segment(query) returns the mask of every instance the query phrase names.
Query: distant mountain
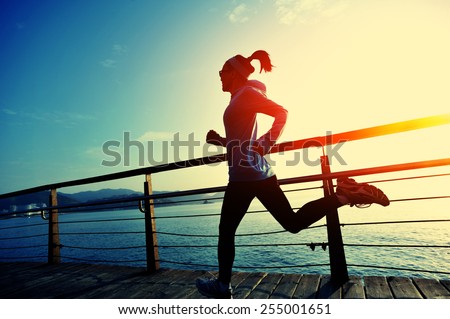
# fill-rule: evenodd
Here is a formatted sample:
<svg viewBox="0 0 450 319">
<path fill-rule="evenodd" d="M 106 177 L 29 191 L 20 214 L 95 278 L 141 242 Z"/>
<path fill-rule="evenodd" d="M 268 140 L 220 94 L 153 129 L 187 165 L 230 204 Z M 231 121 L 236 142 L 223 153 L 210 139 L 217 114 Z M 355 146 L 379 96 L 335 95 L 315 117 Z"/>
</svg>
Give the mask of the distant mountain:
<svg viewBox="0 0 450 319">
<path fill-rule="evenodd" d="M 104 199 L 126 197 L 133 196 L 131 195 L 140 196 L 144 193 L 135 191 L 128 189 L 103 189 L 95 191 L 88 191 L 80 192 L 72 194 L 63 194 L 77 201 L 82 203 L 84 202 L 95 201 Z"/>
<path fill-rule="evenodd" d="M 5 211 L 24 210 L 28 206 L 34 204 L 38 207 L 44 207 L 49 205 L 49 199 L 50 191 L 42 191 L 37 193 L 22 195 L 4 199 L 0 199 L 0 211 Z M 58 205 L 68 205 L 77 204 L 78 201 L 68 195 L 60 193 L 58 196 Z"/>
<path fill-rule="evenodd" d="M 58 192 L 58 205 L 75 205 L 80 204 L 83 210 L 95 211 L 99 210 L 128 209 L 138 205 L 137 201 L 130 201 L 126 200 L 135 197 L 143 196 L 143 193 L 128 189 L 103 189 L 95 191 L 86 191 L 70 194 Z M 49 191 L 43 191 L 41 192 L 13 197 L 0 200 L 0 212 L 6 212 L 23 211 L 33 207 L 45 207 L 49 205 Z M 176 205 L 193 203 L 194 204 L 215 202 L 214 198 L 220 195 L 215 196 L 210 194 L 195 195 L 171 198 L 161 198 L 155 199 L 155 205 Z M 100 206 L 93 204 L 96 202 L 109 200 L 119 201 L 114 203 Z M 166 193 L 167 192 L 155 191 L 154 194 Z M 72 210 L 78 210 L 81 208 L 73 208 Z M 85 206 L 91 203 L 94 205 Z"/>
</svg>

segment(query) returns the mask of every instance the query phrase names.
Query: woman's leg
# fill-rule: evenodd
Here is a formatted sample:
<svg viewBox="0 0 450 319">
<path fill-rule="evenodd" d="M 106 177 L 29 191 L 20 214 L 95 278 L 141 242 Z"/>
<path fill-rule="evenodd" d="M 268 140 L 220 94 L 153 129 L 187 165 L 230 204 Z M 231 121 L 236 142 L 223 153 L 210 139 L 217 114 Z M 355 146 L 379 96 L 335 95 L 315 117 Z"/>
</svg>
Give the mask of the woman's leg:
<svg viewBox="0 0 450 319">
<path fill-rule="evenodd" d="M 219 281 L 227 284 L 231 282 L 232 268 L 235 256 L 235 233 L 251 202 L 255 196 L 253 191 L 253 183 L 249 182 L 230 182 L 226 189 L 222 206 L 219 230 L 218 255 L 219 269 Z"/>
<path fill-rule="evenodd" d="M 297 233 L 323 218 L 326 214 L 328 210 L 340 207 L 342 204 L 335 195 L 324 197 L 307 203 L 296 212 L 293 211 L 289 202 L 284 193 L 281 189 L 275 176 L 274 176 L 258 184 L 256 196 L 266 208 L 280 224 L 286 230 L 293 233 Z"/>
</svg>

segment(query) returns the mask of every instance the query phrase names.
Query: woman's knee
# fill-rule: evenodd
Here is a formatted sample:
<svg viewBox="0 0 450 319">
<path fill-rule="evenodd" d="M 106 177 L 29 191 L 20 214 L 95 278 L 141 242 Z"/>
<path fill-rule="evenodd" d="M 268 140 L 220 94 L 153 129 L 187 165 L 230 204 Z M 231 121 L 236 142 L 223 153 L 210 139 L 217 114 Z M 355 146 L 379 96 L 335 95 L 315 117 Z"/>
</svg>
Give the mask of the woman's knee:
<svg viewBox="0 0 450 319">
<path fill-rule="evenodd" d="M 219 225 L 219 237 L 225 238 L 226 237 L 234 237 L 237 229 L 238 228 L 234 225 L 230 224 L 221 222 Z"/>
<path fill-rule="evenodd" d="M 294 225 L 290 224 L 289 225 L 285 225 L 283 226 L 285 230 L 291 233 L 296 234 L 300 232 L 300 231 L 304 228 L 298 225 Z"/>
</svg>

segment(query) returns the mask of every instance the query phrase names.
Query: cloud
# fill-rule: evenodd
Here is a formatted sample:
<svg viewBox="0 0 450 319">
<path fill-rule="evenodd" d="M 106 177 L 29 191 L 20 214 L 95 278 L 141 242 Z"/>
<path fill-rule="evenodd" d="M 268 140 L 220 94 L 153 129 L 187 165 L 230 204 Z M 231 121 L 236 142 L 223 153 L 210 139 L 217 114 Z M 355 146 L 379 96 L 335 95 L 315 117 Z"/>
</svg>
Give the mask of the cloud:
<svg viewBox="0 0 450 319">
<path fill-rule="evenodd" d="M 17 112 L 16 112 L 12 110 L 7 108 L 3 108 L 2 110 L 5 114 L 10 115 L 17 115 Z"/>
<path fill-rule="evenodd" d="M 97 146 L 95 147 L 90 147 L 84 150 L 84 154 L 92 158 L 103 158 L 105 154 L 104 153 L 102 149 L 102 147 Z"/>
<path fill-rule="evenodd" d="M 111 55 L 116 57 L 117 58 L 126 54 L 127 54 L 128 50 L 127 46 L 115 43 L 112 47 Z M 100 60 L 100 65 L 104 67 L 105 68 L 116 68 L 118 64 L 117 60 L 110 57 L 101 61 Z"/>
<path fill-rule="evenodd" d="M 257 14 L 255 9 L 251 9 L 247 4 L 243 3 L 236 7 L 230 12 L 228 14 L 228 18 L 231 23 L 244 23 L 250 20 L 250 16 Z"/>
<path fill-rule="evenodd" d="M 171 132 L 159 131 L 150 131 L 146 132 L 137 139 L 137 140 L 141 142 L 154 141 L 168 141 L 173 139 L 174 135 L 175 134 Z"/>
<path fill-rule="evenodd" d="M 294 24 L 307 24 L 314 23 L 323 18 L 330 18 L 336 16 L 348 7 L 348 0 L 275 0 L 276 14 L 280 23 L 289 25 Z"/>
<path fill-rule="evenodd" d="M 117 61 L 112 59 L 106 59 L 102 61 L 100 61 L 100 63 L 101 65 L 106 68 L 115 68 L 117 64 Z"/>
<path fill-rule="evenodd" d="M 25 28 L 27 26 L 23 23 L 19 23 L 21 22 L 17 23 L 16 24 L 16 29 L 21 30 Z"/>
<path fill-rule="evenodd" d="M 76 125 L 81 122 L 89 121 L 94 119 L 94 117 L 90 115 L 70 112 L 54 111 L 14 111 L 7 108 L 2 108 L 3 113 L 13 116 L 16 116 L 16 120 L 20 121 L 22 125 L 25 124 L 29 124 L 30 120 L 48 123 L 54 124 L 58 124 L 63 125 L 67 127 L 72 127 Z"/>
<path fill-rule="evenodd" d="M 96 117 L 86 114 L 77 113 L 69 112 L 58 112 L 58 114 L 68 120 L 80 122 L 81 121 L 88 121 L 96 119 L 94 118 Z"/>
<path fill-rule="evenodd" d="M 128 52 L 128 48 L 126 46 L 119 44 L 114 44 L 113 47 L 113 52 L 117 55 L 123 55 L 127 53 Z"/>
</svg>

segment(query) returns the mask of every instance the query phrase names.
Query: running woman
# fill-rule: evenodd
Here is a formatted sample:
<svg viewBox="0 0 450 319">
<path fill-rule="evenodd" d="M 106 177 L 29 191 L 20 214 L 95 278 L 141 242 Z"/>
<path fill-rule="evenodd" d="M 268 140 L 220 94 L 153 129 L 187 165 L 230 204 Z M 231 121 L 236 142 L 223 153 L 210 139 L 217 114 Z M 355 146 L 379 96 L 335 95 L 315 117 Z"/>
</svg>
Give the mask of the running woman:
<svg viewBox="0 0 450 319">
<path fill-rule="evenodd" d="M 226 147 L 229 171 L 229 182 L 226 189 L 222 206 L 219 228 L 218 253 L 219 277 L 212 279 L 197 279 L 196 284 L 198 291 L 207 297 L 222 298 L 231 298 L 232 294 L 231 281 L 233 264 L 235 256 L 235 233 L 255 196 L 280 224 L 286 230 L 292 233 L 297 233 L 323 218 L 329 210 L 348 205 L 371 204 L 376 203 L 387 207 L 390 201 L 383 192 L 374 186 L 357 182 L 348 178 L 338 179 L 336 193 L 307 203 L 295 212 L 280 187 L 275 172 L 264 157 L 279 138 L 286 123 L 288 110 L 267 98 L 265 85 L 259 81 L 247 79 L 255 70 L 251 63 L 255 59 L 260 61 L 261 71 L 270 72 L 273 67 L 268 53 L 259 49 L 247 58 L 237 55 L 227 60 L 219 73 L 223 91 L 231 93 L 231 100 L 223 116 L 226 137 L 221 136 L 214 130 L 208 131 L 206 139 L 207 143 Z M 256 117 L 259 112 L 275 118 L 268 132 L 258 138 Z"/>
</svg>

